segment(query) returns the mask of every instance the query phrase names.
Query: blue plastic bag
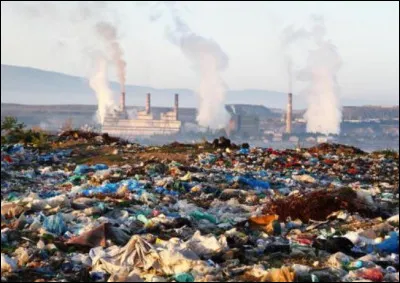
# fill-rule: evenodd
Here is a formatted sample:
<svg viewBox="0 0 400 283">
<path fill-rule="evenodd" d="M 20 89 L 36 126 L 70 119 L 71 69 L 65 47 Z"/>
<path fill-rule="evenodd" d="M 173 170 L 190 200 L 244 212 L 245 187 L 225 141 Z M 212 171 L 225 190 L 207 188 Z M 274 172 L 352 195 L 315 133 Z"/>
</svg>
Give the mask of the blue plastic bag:
<svg viewBox="0 0 400 283">
<path fill-rule="evenodd" d="M 203 164 L 214 164 L 217 160 L 217 156 L 213 154 L 207 154 L 207 156 L 199 161 Z"/>
<path fill-rule="evenodd" d="M 131 191 L 136 192 L 140 196 L 143 192 L 143 187 L 138 181 L 131 179 L 130 180 L 126 180 L 118 183 L 110 183 L 103 185 L 99 187 L 94 187 L 83 190 L 82 193 L 84 196 L 88 196 L 98 194 L 115 194 L 121 186 L 127 186 L 128 190 Z"/>
<path fill-rule="evenodd" d="M 97 164 L 93 166 L 92 165 L 92 169 L 94 169 L 96 171 L 101 170 L 105 170 L 109 168 L 107 165 L 103 164 Z"/>
<path fill-rule="evenodd" d="M 96 188 L 92 188 L 84 190 L 83 190 L 82 194 L 86 196 L 88 196 L 98 194 L 113 194 L 117 192 L 120 186 L 121 185 L 117 184 L 108 183 L 108 184 Z"/>
<path fill-rule="evenodd" d="M 161 187 L 156 187 L 154 191 L 159 194 L 163 194 L 165 192 L 165 188 Z"/>
<path fill-rule="evenodd" d="M 15 144 L 9 151 L 8 153 L 13 154 L 20 152 L 23 152 L 24 150 L 24 146 L 21 144 Z"/>
<path fill-rule="evenodd" d="M 45 219 L 43 225 L 44 228 L 49 232 L 60 236 L 64 234 L 67 230 L 67 227 L 65 223 L 61 214 L 59 213 L 55 214 L 57 215 L 52 215 L 46 218 Z"/>
<path fill-rule="evenodd" d="M 87 165 L 77 165 L 74 171 L 75 174 L 79 174 L 79 175 L 88 173 L 90 171 L 90 167 Z"/>
<path fill-rule="evenodd" d="M 398 232 L 393 232 L 390 234 L 390 238 L 377 245 L 368 245 L 366 248 L 366 252 L 369 253 L 377 252 L 381 253 L 392 254 L 399 254 L 399 236 Z"/>
<path fill-rule="evenodd" d="M 45 199 L 53 197 L 60 195 L 60 193 L 55 191 L 46 191 L 44 192 L 40 192 L 39 195 L 40 198 Z"/>
<path fill-rule="evenodd" d="M 390 234 L 390 238 L 375 246 L 375 249 L 382 253 L 399 254 L 399 235 L 397 232 L 393 232 Z"/>
<path fill-rule="evenodd" d="M 48 154 L 46 155 L 42 155 L 38 156 L 38 161 L 41 162 L 45 162 L 45 163 L 53 161 L 53 156 Z"/>
<path fill-rule="evenodd" d="M 270 185 L 269 182 L 259 180 L 251 178 L 247 178 L 240 176 L 235 178 L 234 177 L 234 181 L 245 184 L 255 189 L 270 189 Z"/>
<path fill-rule="evenodd" d="M 120 185 L 127 186 L 127 187 L 129 191 L 140 191 L 143 187 L 137 180 L 131 179 L 130 180 L 122 181 Z"/>
<path fill-rule="evenodd" d="M 251 150 L 243 148 L 239 150 L 238 153 L 241 154 L 247 155 L 251 152 L 249 151 Z"/>
</svg>

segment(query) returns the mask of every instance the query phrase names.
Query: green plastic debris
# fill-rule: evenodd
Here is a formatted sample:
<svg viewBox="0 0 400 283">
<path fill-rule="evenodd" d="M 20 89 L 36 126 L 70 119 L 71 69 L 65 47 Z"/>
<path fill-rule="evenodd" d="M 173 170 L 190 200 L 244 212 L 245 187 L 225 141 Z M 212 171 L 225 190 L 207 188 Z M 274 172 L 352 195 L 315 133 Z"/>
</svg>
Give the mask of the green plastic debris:
<svg viewBox="0 0 400 283">
<path fill-rule="evenodd" d="M 172 161 L 169 165 L 170 168 L 184 166 L 182 164 L 175 161 Z"/>
<path fill-rule="evenodd" d="M 184 185 L 179 181 L 175 181 L 177 182 L 174 182 L 173 187 L 174 190 L 178 192 L 182 192 L 182 193 L 186 192 Z"/>
<path fill-rule="evenodd" d="M 8 201 L 14 201 L 18 200 L 18 196 L 14 193 L 12 192 L 8 195 L 7 200 Z"/>
<path fill-rule="evenodd" d="M 79 185 L 85 178 L 84 176 L 80 175 L 74 175 L 70 177 L 68 181 L 74 185 Z"/>
<path fill-rule="evenodd" d="M 217 219 L 213 216 L 209 214 L 200 212 L 196 210 L 189 215 L 196 220 L 200 220 L 204 219 L 209 221 L 210 222 L 214 224 L 218 224 L 218 223 Z"/>
<path fill-rule="evenodd" d="M 320 282 L 318 277 L 314 274 L 311 275 L 312 281 L 313 282 Z"/>
<path fill-rule="evenodd" d="M 181 181 L 186 181 L 186 182 L 191 180 L 192 177 L 189 171 L 184 177 L 180 178 Z"/>
<path fill-rule="evenodd" d="M 107 210 L 106 209 L 105 203 L 101 202 L 97 204 L 97 207 L 101 209 L 103 211 Z"/>
<path fill-rule="evenodd" d="M 147 223 L 148 225 L 149 221 L 146 217 L 145 215 L 141 214 L 137 216 L 137 219 L 142 222 L 142 223 L 146 225 Z"/>
<path fill-rule="evenodd" d="M 188 273 L 182 273 L 175 275 L 174 278 L 177 282 L 194 282 L 194 278 L 192 274 Z"/>
<path fill-rule="evenodd" d="M 273 226 L 273 230 L 275 235 L 281 235 L 282 231 L 280 222 L 278 221 L 273 221 L 272 226 Z"/>
</svg>

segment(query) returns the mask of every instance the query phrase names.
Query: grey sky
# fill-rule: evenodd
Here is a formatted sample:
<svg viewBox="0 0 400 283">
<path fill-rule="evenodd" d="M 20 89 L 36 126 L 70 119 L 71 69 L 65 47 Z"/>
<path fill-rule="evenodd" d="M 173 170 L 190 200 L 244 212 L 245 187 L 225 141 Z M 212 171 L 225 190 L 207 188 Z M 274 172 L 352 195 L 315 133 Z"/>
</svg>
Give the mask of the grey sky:
<svg viewBox="0 0 400 283">
<path fill-rule="evenodd" d="M 300 26 L 305 23 L 311 14 L 324 15 L 328 36 L 337 47 L 343 61 L 343 65 L 339 73 L 339 82 L 342 88 L 342 96 L 360 98 L 367 96 L 379 98 L 382 102 L 398 104 L 399 98 L 399 7 L 398 1 L 388 2 L 247 2 L 236 1 L 234 2 L 180 2 L 182 16 L 196 33 L 216 40 L 229 57 L 229 68 L 222 74 L 230 89 L 264 89 L 280 91 L 286 91 L 288 85 L 284 60 L 279 38 L 283 27 L 289 24 Z M 1 1 L 1 64 L 28 66 L 82 76 L 88 76 L 91 71 L 90 51 L 96 48 L 92 27 L 88 22 L 71 21 L 71 16 L 75 3 L 51 3 L 44 6 L 32 6 L 28 9 L 20 4 Z M 178 48 L 169 42 L 165 36 L 165 28 L 171 20 L 165 16 L 156 22 L 149 22 L 149 8 L 130 2 L 107 3 L 111 8 L 104 13 L 101 7 L 97 7 L 98 17 L 117 22 L 120 28 L 121 42 L 127 64 L 127 83 L 163 88 L 197 88 L 197 78 L 190 65 Z M 115 80 L 115 71 L 109 77 Z"/>
</svg>

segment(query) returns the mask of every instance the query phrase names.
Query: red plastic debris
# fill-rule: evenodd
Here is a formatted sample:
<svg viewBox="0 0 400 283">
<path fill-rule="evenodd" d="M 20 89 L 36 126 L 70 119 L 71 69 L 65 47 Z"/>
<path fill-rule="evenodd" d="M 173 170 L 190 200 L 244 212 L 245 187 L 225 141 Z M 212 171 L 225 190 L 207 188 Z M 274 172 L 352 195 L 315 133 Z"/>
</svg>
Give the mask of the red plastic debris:
<svg viewBox="0 0 400 283">
<path fill-rule="evenodd" d="M 367 269 L 360 271 L 361 272 L 357 275 L 364 279 L 373 281 L 374 282 L 382 282 L 384 278 L 384 276 L 380 269 L 378 268 L 373 268 L 371 269 Z"/>
<path fill-rule="evenodd" d="M 348 174 L 354 175 L 358 173 L 358 170 L 354 168 L 349 169 L 348 172 L 347 170 Z"/>
<path fill-rule="evenodd" d="M 7 156 L 4 157 L 4 160 L 9 163 L 12 163 L 13 161 L 11 157 L 7 155 Z"/>
</svg>

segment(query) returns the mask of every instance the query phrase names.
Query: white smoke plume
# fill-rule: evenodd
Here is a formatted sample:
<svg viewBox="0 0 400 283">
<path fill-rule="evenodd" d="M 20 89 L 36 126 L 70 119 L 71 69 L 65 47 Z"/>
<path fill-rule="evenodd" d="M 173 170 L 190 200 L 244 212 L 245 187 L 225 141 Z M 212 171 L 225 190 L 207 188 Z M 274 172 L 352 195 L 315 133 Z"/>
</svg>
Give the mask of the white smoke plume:
<svg viewBox="0 0 400 283">
<path fill-rule="evenodd" d="M 313 17 L 313 28 L 309 31 L 304 29 L 294 30 L 292 27 L 285 30 L 285 37 L 284 44 L 289 45 L 296 43 L 300 40 L 307 40 L 315 46 L 309 50 L 306 66 L 297 72 L 296 79 L 307 83 L 308 87 L 303 91 L 306 93 L 308 106 L 305 114 L 305 118 L 307 122 L 307 132 L 315 133 L 330 134 L 339 134 L 342 117 L 340 99 L 340 89 L 337 80 L 337 74 L 341 66 L 341 60 L 334 45 L 329 41 L 325 39 L 326 32 L 323 17 Z"/>
<path fill-rule="evenodd" d="M 96 66 L 96 71 L 94 76 L 89 79 L 90 86 L 95 91 L 98 102 L 97 121 L 102 124 L 105 116 L 110 109 L 115 109 L 116 105 L 114 97 L 108 85 L 107 72 L 108 62 L 105 57 L 98 61 L 98 57 L 93 55 L 101 51 L 100 44 L 94 35 L 100 36 L 101 40 L 105 43 L 106 54 L 109 59 L 116 68 L 119 82 L 121 86 L 121 90 L 125 92 L 126 72 L 126 63 L 123 58 L 123 53 L 119 42 L 117 25 L 110 22 L 103 22 L 104 18 L 110 18 L 109 14 L 114 12 L 112 8 L 104 1 L 85 1 L 62 3 L 43 1 L 12 2 L 14 8 L 18 10 L 23 16 L 31 18 L 35 20 L 46 20 L 53 24 L 55 20 L 67 24 L 72 35 L 61 41 L 65 48 L 68 44 L 75 45 L 79 45 L 86 58 L 93 59 Z M 60 38 L 56 41 L 60 44 Z M 67 42 L 69 40 L 74 42 Z"/>
<path fill-rule="evenodd" d="M 108 85 L 107 72 L 107 60 L 103 57 L 99 57 L 97 63 L 97 70 L 95 74 L 90 78 L 90 86 L 95 92 L 97 97 L 98 103 L 97 119 L 99 123 L 103 124 L 106 116 L 110 114 L 115 108 L 115 102 L 113 96 L 113 94 Z"/>
<path fill-rule="evenodd" d="M 98 22 L 95 27 L 97 32 L 101 37 L 105 41 L 107 50 L 111 55 L 112 61 L 116 68 L 118 77 L 122 92 L 125 92 L 126 72 L 126 63 L 123 57 L 123 52 L 121 47 L 118 41 L 117 34 L 117 28 L 110 23 L 104 22 Z"/>
<path fill-rule="evenodd" d="M 199 74 L 200 80 L 200 85 L 197 92 L 200 98 L 200 102 L 197 120 L 200 126 L 207 127 L 213 130 L 224 128 L 228 124 L 229 116 L 225 108 L 226 86 L 221 76 L 221 72 L 227 69 L 229 58 L 217 43 L 211 39 L 207 39 L 193 32 L 189 27 L 182 19 L 179 14 L 179 10 L 175 1 L 164 1 L 162 4 L 167 8 L 173 20 L 174 25 L 172 29 L 167 29 L 167 35 L 169 40 L 180 48 L 185 57 L 190 60 L 196 70 Z M 161 17 L 162 13 L 157 9 L 156 14 L 150 17 L 152 21 L 156 20 Z M 160 1 L 155 5 L 160 7 Z"/>
</svg>

